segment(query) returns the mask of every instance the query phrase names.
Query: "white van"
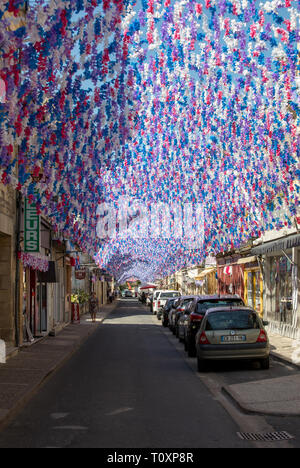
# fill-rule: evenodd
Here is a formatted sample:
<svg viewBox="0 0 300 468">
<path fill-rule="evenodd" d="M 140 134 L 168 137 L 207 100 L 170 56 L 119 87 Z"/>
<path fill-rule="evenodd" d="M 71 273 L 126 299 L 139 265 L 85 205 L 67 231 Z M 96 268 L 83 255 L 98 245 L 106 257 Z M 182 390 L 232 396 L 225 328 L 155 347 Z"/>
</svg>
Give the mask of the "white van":
<svg viewBox="0 0 300 468">
<path fill-rule="evenodd" d="M 160 308 L 164 307 L 164 306 L 168 300 L 173 298 L 175 297 L 179 297 L 181 296 L 180 292 L 173 290 L 159 290 L 154 293 L 153 302 L 152 312 L 155 316 L 156 315 Z"/>
</svg>

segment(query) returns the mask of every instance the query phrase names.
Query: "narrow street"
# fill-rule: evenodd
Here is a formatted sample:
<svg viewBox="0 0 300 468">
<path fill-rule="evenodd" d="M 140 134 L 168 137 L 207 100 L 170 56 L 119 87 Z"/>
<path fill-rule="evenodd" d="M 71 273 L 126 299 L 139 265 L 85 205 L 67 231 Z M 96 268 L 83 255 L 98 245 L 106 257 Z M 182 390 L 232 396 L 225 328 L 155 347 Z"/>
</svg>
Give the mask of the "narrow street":
<svg viewBox="0 0 300 468">
<path fill-rule="evenodd" d="M 148 309 L 136 301 L 124 299 L 119 301 L 118 306 L 72 358 L 48 380 L 38 393 L 0 434 L 0 447 L 19 448 L 91 448 L 203 448 L 294 447 L 299 446 L 300 434 L 296 432 L 298 419 L 266 418 L 259 416 L 242 414 L 219 390 L 224 383 L 245 382 L 292 373 L 293 369 L 272 360 L 271 371 L 259 371 L 244 365 L 221 368 L 217 366 L 206 375 L 198 375 L 194 360 L 186 358 L 182 347 L 168 329 L 164 329 L 155 317 L 150 314 Z M 288 430 L 296 437 L 292 441 L 251 443 L 238 438 L 237 432 L 273 432 L 278 430 Z"/>
</svg>

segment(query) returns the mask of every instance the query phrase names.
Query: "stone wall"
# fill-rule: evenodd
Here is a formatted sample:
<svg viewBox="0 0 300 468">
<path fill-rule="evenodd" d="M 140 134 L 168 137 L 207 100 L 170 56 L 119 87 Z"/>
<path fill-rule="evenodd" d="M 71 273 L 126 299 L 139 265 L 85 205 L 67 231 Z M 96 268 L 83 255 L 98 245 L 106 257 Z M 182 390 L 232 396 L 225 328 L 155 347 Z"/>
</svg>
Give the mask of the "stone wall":
<svg viewBox="0 0 300 468">
<path fill-rule="evenodd" d="M 0 339 L 10 344 L 14 344 L 14 295 L 15 273 L 15 229 L 16 207 L 16 202 L 15 191 L 10 187 L 0 184 Z"/>
</svg>

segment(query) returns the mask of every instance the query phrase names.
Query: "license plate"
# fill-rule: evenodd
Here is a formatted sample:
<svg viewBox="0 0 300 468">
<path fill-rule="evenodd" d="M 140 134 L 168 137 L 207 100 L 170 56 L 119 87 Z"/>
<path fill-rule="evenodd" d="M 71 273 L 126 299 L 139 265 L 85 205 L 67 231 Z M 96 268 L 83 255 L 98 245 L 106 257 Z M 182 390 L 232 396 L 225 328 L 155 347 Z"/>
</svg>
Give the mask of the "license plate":
<svg viewBox="0 0 300 468">
<path fill-rule="evenodd" d="M 221 336 L 221 342 L 242 342 L 246 341 L 246 336 L 244 335 L 227 335 L 225 336 Z"/>
</svg>

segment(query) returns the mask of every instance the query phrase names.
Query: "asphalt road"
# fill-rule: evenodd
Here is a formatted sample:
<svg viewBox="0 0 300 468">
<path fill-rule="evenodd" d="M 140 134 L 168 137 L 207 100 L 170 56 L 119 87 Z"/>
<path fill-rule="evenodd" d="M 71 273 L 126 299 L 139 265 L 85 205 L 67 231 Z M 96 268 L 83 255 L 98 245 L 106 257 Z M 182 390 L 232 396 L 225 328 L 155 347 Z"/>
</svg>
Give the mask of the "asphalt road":
<svg viewBox="0 0 300 468">
<path fill-rule="evenodd" d="M 0 447 L 19 448 L 157 448 L 246 448 L 253 447 L 252 443 L 240 439 L 237 434 L 242 428 L 269 429 L 268 424 L 260 417 L 242 416 L 222 398 L 209 382 L 200 378 L 178 350 L 164 329 L 153 318 L 145 307 L 134 301 L 125 300 L 120 302 L 118 307 L 70 360 L 46 382 L 39 392 L 0 435 Z"/>
</svg>

